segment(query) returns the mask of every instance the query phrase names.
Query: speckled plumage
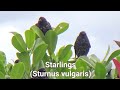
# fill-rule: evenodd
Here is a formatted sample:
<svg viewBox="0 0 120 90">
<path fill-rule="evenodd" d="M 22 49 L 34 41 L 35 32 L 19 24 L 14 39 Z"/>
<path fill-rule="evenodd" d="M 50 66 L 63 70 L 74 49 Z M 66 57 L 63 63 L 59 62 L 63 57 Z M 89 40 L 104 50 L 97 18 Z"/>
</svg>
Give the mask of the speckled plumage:
<svg viewBox="0 0 120 90">
<path fill-rule="evenodd" d="M 50 24 L 44 17 L 40 17 L 38 23 L 35 25 L 40 28 L 41 31 L 42 29 L 43 35 L 44 33 L 44 36 L 47 31 L 52 29 L 51 25 Z"/>
<path fill-rule="evenodd" d="M 86 33 L 84 31 L 80 32 L 80 33 L 75 42 L 74 47 L 75 51 L 75 55 L 77 55 L 77 57 L 83 56 L 87 56 L 88 53 L 90 48 L 91 48 L 91 46 L 88 38 Z"/>
</svg>

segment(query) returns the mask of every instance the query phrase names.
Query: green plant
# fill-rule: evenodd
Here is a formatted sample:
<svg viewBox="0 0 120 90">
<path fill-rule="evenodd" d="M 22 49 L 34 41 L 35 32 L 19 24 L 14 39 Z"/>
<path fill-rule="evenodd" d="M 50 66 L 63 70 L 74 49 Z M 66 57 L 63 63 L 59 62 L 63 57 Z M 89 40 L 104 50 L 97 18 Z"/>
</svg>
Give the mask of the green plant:
<svg viewBox="0 0 120 90">
<path fill-rule="evenodd" d="M 31 71 L 38 71 L 42 68 L 43 68 L 48 72 L 55 74 L 55 75 L 48 76 L 48 78 L 57 79 L 102 79 L 106 79 L 110 78 L 112 79 L 116 78 L 117 73 L 115 69 L 112 69 L 112 65 L 111 60 L 116 57 L 119 58 L 120 52 L 120 50 L 117 50 L 112 53 L 109 55 L 110 47 L 109 45 L 108 48 L 108 49 L 104 58 L 101 60 L 94 54 L 93 54 L 89 56 L 81 56 L 78 58 L 72 58 L 72 54 L 75 52 L 70 49 L 74 46 L 71 44 L 66 45 L 59 48 L 59 49 L 56 54 L 55 52 L 59 35 L 66 31 L 69 27 L 69 24 L 65 22 L 61 22 L 57 27 L 46 32 L 44 36 L 44 33 L 35 25 L 31 26 L 29 30 L 26 30 L 24 34 L 25 36 L 25 40 L 24 40 L 22 35 L 16 32 L 11 32 L 13 35 L 11 42 L 15 49 L 17 49 L 16 55 L 19 61 L 19 62 L 12 64 L 10 63 L 6 63 L 6 56 L 4 52 L 0 51 L 0 78 L 3 79 L 30 79 L 31 77 Z M 51 67 L 46 67 L 46 62 L 55 63 L 53 64 L 60 63 L 60 64 L 67 63 L 69 66 L 69 68 L 65 67 L 55 67 L 57 68 Z"/>
</svg>

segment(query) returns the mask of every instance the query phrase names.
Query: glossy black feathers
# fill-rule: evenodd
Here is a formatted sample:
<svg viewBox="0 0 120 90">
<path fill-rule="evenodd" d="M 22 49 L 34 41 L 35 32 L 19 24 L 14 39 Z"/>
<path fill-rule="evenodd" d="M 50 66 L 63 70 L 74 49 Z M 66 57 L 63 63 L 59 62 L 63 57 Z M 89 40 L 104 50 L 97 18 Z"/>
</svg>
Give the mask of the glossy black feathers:
<svg viewBox="0 0 120 90">
<path fill-rule="evenodd" d="M 80 32 L 80 33 L 75 42 L 74 47 L 75 51 L 75 55 L 77 55 L 77 57 L 83 56 L 87 56 L 88 53 L 90 48 L 91 48 L 91 46 L 88 38 L 86 33 L 84 31 Z"/>
<path fill-rule="evenodd" d="M 51 25 L 50 24 L 44 17 L 40 17 L 38 23 L 36 25 L 38 28 L 39 26 L 39 29 L 43 32 L 44 36 L 47 31 L 52 29 Z"/>
</svg>

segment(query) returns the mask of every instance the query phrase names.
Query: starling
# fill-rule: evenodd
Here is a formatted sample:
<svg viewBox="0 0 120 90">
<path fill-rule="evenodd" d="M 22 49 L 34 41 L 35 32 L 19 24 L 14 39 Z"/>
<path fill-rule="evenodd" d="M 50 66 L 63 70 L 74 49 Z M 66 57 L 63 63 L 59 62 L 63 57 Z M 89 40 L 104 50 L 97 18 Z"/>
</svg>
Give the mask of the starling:
<svg viewBox="0 0 120 90">
<path fill-rule="evenodd" d="M 43 32 L 44 36 L 47 31 L 52 29 L 51 25 L 50 24 L 44 17 L 40 17 L 38 23 L 36 25 L 38 28 L 39 26 L 39 29 Z"/>
<path fill-rule="evenodd" d="M 81 31 L 75 42 L 74 46 L 75 52 L 75 57 L 77 54 L 77 57 L 83 56 L 87 56 L 88 53 L 90 48 L 91 48 L 91 46 L 88 38 L 86 33 L 84 32 L 86 31 L 82 31 L 82 33 Z"/>
</svg>

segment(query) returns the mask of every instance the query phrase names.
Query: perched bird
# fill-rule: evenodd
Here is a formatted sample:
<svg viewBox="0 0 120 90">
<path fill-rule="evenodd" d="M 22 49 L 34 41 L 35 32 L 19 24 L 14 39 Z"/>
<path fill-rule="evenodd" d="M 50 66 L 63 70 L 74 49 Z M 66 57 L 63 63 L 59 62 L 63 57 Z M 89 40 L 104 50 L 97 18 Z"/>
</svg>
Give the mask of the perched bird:
<svg viewBox="0 0 120 90">
<path fill-rule="evenodd" d="M 74 46 L 75 54 L 75 58 L 77 54 L 77 57 L 83 56 L 87 56 L 88 53 L 90 48 L 91 48 L 91 46 L 88 38 L 86 33 L 84 32 L 86 31 L 82 31 L 82 33 L 81 31 L 75 42 Z"/>
<path fill-rule="evenodd" d="M 44 33 L 44 36 L 47 31 L 52 29 L 51 25 L 50 24 L 44 17 L 40 17 L 38 23 L 36 24 L 37 28 L 38 26 L 41 31 L 42 29 L 43 35 Z"/>
</svg>

